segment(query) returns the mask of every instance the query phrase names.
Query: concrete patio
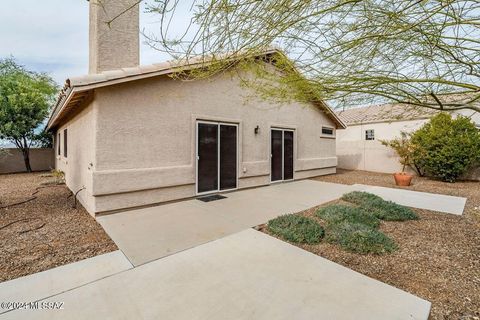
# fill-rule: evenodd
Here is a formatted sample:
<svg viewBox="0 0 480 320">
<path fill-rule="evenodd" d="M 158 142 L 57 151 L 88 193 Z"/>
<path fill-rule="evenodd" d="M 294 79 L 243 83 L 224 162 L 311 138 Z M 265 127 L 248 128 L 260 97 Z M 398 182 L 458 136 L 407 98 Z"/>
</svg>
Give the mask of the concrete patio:
<svg viewBox="0 0 480 320">
<path fill-rule="evenodd" d="M 358 187 L 307 180 L 280 184 L 228 193 L 225 199 L 209 202 L 202 202 L 196 199 L 99 217 L 98 221 L 118 246 L 135 266 L 170 255 L 254 226 L 265 223 L 271 219 L 280 215 L 301 211 L 323 203 L 335 200 L 345 193 L 362 188 Z"/>
<path fill-rule="evenodd" d="M 306 180 L 287 183 L 277 184 L 265 187 L 238 191 L 225 194 L 227 198 L 211 202 L 202 202 L 196 199 L 130 211 L 99 217 L 98 221 L 117 245 L 125 254 L 133 265 L 137 266 L 226 236 L 266 222 L 280 215 L 298 212 L 340 198 L 343 194 L 353 191 L 364 191 L 371 192 L 403 205 L 442 212 L 462 214 L 466 199 L 462 198 L 421 192 L 356 184 L 348 185 Z"/>
<path fill-rule="evenodd" d="M 430 308 L 430 303 L 415 296 L 365 276 L 284 242 L 252 229 L 248 229 L 235 234 L 111 276 L 49 298 L 50 302 L 64 302 L 64 310 L 17 310 L 0 315 L 1 319 L 181 319 L 189 320 L 200 319 L 218 320 L 235 319 L 362 319 L 368 320 L 405 319 L 427 320 Z"/>
<path fill-rule="evenodd" d="M 64 302 L 64 310 L 2 310 L 1 319 L 136 319 L 309 319 L 321 317 L 327 319 L 427 319 L 430 308 L 429 302 L 365 276 L 250 228 L 280 215 L 301 211 L 339 198 L 345 193 L 356 190 L 371 192 L 404 205 L 450 213 L 462 214 L 466 198 L 363 185 L 346 185 L 306 180 L 228 193 L 225 199 L 204 203 L 197 199 L 99 217 L 99 221 L 121 250 L 0 284 L 0 301 L 45 301 Z"/>
</svg>

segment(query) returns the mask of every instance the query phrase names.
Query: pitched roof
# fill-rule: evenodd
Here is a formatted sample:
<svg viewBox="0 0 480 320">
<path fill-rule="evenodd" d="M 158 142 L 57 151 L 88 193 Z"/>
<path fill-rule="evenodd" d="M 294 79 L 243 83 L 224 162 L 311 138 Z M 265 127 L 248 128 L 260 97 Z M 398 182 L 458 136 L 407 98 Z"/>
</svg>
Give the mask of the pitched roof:
<svg viewBox="0 0 480 320">
<path fill-rule="evenodd" d="M 352 125 L 370 123 L 389 122 L 422 119 L 429 118 L 439 112 L 438 110 L 402 104 L 385 104 L 381 105 L 376 105 L 365 107 L 348 109 L 336 113 L 346 125 Z"/>
<path fill-rule="evenodd" d="M 47 123 L 47 129 L 51 129 L 55 126 L 70 113 L 82 105 L 84 101 L 90 98 L 92 90 L 98 88 L 141 79 L 170 74 L 180 70 L 189 70 L 206 66 L 211 61 L 218 61 L 218 59 L 235 61 L 247 56 L 256 57 L 270 56 L 275 54 L 285 56 L 281 50 L 274 48 L 270 48 L 260 53 L 254 54 L 248 54 L 238 53 L 234 55 L 230 55 L 218 56 L 214 59 L 201 56 L 187 60 L 177 60 L 129 68 L 123 68 L 116 70 L 107 71 L 97 74 L 93 74 L 67 79 L 64 87 L 61 91 Z M 328 106 L 324 101 L 316 101 L 331 119 L 337 124 L 338 128 L 346 128 L 345 124 L 340 119 Z"/>
</svg>

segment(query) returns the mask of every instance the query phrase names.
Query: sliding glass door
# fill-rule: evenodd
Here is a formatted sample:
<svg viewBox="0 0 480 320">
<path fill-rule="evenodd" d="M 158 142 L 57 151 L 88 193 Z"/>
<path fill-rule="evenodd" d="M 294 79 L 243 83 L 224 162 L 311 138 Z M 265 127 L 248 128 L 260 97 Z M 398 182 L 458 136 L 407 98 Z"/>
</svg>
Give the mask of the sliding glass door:
<svg viewBox="0 0 480 320">
<path fill-rule="evenodd" d="M 271 129 L 271 181 L 273 182 L 293 179 L 294 165 L 294 133 L 292 130 L 278 129 Z"/>
<path fill-rule="evenodd" d="M 283 180 L 283 130 L 272 130 L 271 133 L 271 181 L 278 181 Z"/>
<path fill-rule="evenodd" d="M 206 122 L 197 122 L 197 193 L 205 193 L 233 189 L 237 188 L 237 132 L 238 126 L 233 124 Z"/>
</svg>

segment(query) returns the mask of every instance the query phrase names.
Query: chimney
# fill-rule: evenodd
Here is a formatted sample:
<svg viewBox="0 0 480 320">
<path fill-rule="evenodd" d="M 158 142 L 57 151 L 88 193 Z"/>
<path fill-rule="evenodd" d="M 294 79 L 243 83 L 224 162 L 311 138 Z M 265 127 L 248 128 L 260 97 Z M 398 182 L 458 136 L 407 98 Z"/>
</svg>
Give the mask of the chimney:
<svg viewBox="0 0 480 320">
<path fill-rule="evenodd" d="M 128 67 L 135 67 L 139 65 L 139 0 L 90 0 L 89 33 L 89 73 L 94 74 L 104 71 Z"/>
</svg>

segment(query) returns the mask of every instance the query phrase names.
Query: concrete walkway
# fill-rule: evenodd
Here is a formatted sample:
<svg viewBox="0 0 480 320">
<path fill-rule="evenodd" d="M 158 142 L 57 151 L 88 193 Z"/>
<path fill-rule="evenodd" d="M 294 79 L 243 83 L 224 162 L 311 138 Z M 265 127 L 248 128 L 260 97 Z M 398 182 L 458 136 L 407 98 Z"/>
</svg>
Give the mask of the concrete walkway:
<svg viewBox="0 0 480 320">
<path fill-rule="evenodd" d="M 226 194 L 227 198 L 211 202 L 202 202 L 198 200 L 191 200 L 99 217 L 98 221 L 118 246 L 135 266 L 179 252 L 226 236 L 266 222 L 280 215 L 298 212 L 339 198 L 345 193 L 364 188 L 360 186 L 352 186 L 308 180 L 303 180 L 289 183 L 277 184 L 265 187 L 238 191 Z"/>
<path fill-rule="evenodd" d="M 430 308 L 430 303 L 410 294 L 375 280 L 252 229 L 247 230 L 153 262 L 131 269 L 49 298 L 49 302 L 64 302 L 64 310 L 17 310 L 0 315 L 1 319 L 160 319 L 188 320 L 269 319 L 335 319 L 339 320 L 348 319 L 367 320 L 412 319 L 427 320 Z"/>
<path fill-rule="evenodd" d="M 367 192 L 375 194 L 383 198 L 405 206 L 451 214 L 462 215 L 463 213 L 467 198 L 446 195 L 401 189 L 357 184 L 353 186 L 359 189 L 362 189 Z"/>
<path fill-rule="evenodd" d="M 277 184 L 265 187 L 238 191 L 225 194 L 228 198 L 211 202 L 202 202 L 196 199 L 130 211 L 99 217 L 98 220 L 109 235 L 132 263 L 136 266 L 206 243 L 266 222 L 280 215 L 298 212 L 340 198 L 343 194 L 353 191 L 363 191 L 370 192 L 403 205 L 442 212 L 459 214 L 463 212 L 466 199 L 457 197 L 392 188 L 387 188 L 357 184 L 353 185 L 336 184 L 310 180 L 304 180 L 287 183 Z"/>
<path fill-rule="evenodd" d="M 121 251 L 116 251 L 101 255 L 44 271 L 9 281 L 0 283 L 0 302 L 32 302 L 47 298 L 58 294 L 84 285 L 112 275 L 133 268 L 133 267 Z M 0 314 L 8 311 L 8 308 L 0 307 Z"/>
</svg>

